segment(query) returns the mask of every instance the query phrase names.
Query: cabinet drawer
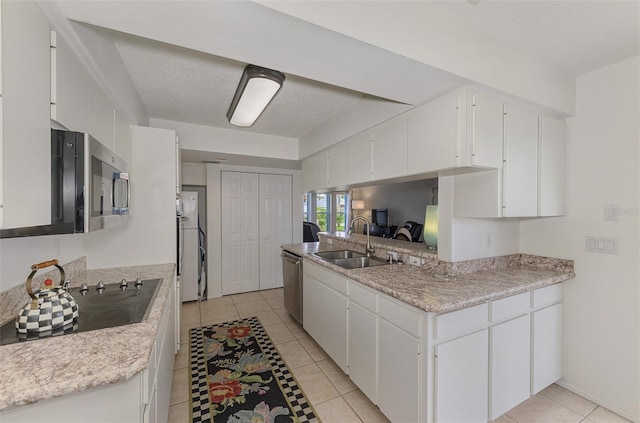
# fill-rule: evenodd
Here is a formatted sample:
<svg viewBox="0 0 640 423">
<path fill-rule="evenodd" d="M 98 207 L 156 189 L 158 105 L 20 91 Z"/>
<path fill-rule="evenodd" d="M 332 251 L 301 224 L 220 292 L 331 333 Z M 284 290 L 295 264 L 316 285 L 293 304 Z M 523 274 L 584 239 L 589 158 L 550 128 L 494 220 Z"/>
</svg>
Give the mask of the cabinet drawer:
<svg viewBox="0 0 640 423">
<path fill-rule="evenodd" d="M 313 263 L 305 262 L 304 265 L 304 274 L 307 274 L 313 277 L 327 286 L 345 295 L 348 295 L 348 279 L 334 272 L 325 269 Z"/>
<path fill-rule="evenodd" d="M 384 296 L 380 296 L 380 316 L 389 322 L 392 323 L 412 335 L 418 337 L 420 334 L 420 311 L 415 311 L 391 299 Z"/>
<path fill-rule="evenodd" d="M 436 323 L 435 338 L 440 340 L 447 339 L 466 334 L 471 332 L 486 325 L 488 321 L 488 303 L 484 303 L 479 305 L 436 316 Z"/>
<path fill-rule="evenodd" d="M 536 308 L 550 304 L 559 301 L 563 300 L 564 288 L 564 283 L 559 283 L 554 285 L 553 285 L 533 291 L 533 307 Z"/>
<path fill-rule="evenodd" d="M 359 283 L 350 280 L 349 294 L 350 300 L 357 303 L 363 307 L 374 313 L 378 312 L 377 302 L 376 300 L 377 294 L 359 284 Z"/>
<path fill-rule="evenodd" d="M 490 321 L 495 322 L 500 321 L 529 311 L 530 305 L 530 292 L 525 292 L 520 294 L 504 298 L 491 302 L 491 316 Z"/>
</svg>

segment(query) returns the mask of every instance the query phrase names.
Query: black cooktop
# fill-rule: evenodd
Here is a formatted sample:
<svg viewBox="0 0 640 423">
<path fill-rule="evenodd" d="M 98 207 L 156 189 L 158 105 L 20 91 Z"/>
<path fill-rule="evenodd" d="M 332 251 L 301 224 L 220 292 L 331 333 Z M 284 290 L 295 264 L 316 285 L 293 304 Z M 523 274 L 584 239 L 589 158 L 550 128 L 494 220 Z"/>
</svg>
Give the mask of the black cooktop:
<svg viewBox="0 0 640 423">
<path fill-rule="evenodd" d="M 18 333 L 13 319 L 0 327 L 0 346 L 13 343 L 94 330 L 141 322 L 146 320 L 160 285 L 160 279 L 141 280 L 140 290 L 135 288 L 136 281 L 129 281 L 125 290 L 121 290 L 120 283 L 105 284 L 101 294 L 96 285 L 87 287 L 86 295 L 82 296 L 80 287 L 70 288 L 69 292 L 78 305 L 79 316 L 76 322 L 68 327 L 35 335 L 30 335 Z"/>
</svg>

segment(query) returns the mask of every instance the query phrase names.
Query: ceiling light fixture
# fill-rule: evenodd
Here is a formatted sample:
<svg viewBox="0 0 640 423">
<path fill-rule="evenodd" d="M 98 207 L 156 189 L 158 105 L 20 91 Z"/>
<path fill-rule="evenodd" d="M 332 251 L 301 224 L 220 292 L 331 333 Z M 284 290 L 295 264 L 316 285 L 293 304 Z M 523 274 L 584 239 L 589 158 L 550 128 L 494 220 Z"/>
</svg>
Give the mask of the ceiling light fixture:
<svg viewBox="0 0 640 423">
<path fill-rule="evenodd" d="M 279 90 L 285 79 L 284 73 L 277 71 L 252 65 L 248 65 L 244 70 L 243 74 L 238 86 L 232 102 L 227 113 L 227 118 L 232 125 L 243 127 L 251 127 Z"/>
</svg>

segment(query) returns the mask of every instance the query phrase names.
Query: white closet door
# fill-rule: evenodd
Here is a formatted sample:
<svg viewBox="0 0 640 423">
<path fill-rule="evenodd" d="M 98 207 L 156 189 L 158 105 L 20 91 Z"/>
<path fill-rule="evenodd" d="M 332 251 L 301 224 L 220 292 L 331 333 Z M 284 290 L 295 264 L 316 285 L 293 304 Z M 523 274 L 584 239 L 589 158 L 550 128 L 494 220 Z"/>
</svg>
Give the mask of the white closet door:
<svg viewBox="0 0 640 423">
<path fill-rule="evenodd" d="M 255 291 L 259 289 L 259 265 L 260 261 L 259 250 L 259 174 L 232 172 L 222 172 L 222 291 L 223 295 L 233 294 L 242 292 Z"/>
<path fill-rule="evenodd" d="M 292 177 L 288 175 L 259 174 L 260 188 L 260 281 L 259 286 L 261 290 L 283 287 L 282 265 L 280 254 L 280 245 L 292 242 Z"/>
</svg>

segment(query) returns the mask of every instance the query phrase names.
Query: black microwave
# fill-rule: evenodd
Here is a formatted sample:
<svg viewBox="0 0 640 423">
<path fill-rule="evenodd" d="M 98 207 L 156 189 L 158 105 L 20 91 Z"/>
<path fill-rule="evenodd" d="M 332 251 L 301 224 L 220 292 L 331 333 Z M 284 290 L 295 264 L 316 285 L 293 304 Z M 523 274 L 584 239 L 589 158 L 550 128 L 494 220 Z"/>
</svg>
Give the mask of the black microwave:
<svg viewBox="0 0 640 423">
<path fill-rule="evenodd" d="M 0 230 L 0 238 L 42 235 L 84 233 L 118 225 L 130 214 L 131 190 L 127 164 L 89 134 L 76 132 L 51 129 L 51 225 L 46 225 Z"/>
</svg>

